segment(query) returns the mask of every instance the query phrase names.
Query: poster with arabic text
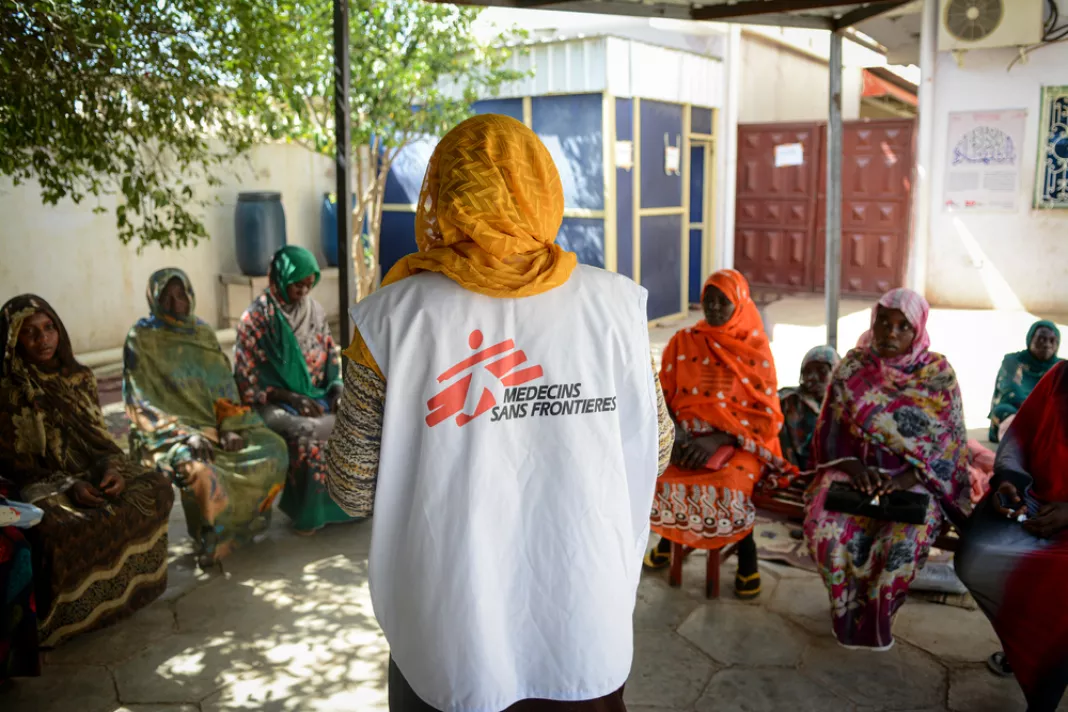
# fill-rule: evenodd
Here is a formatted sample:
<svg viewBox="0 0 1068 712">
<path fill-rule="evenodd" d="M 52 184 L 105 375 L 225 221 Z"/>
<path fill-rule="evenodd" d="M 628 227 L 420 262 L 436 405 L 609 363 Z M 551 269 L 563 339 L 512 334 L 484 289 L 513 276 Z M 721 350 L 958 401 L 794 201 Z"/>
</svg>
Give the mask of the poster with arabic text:
<svg viewBox="0 0 1068 712">
<path fill-rule="evenodd" d="M 950 112 L 947 162 L 943 190 L 943 208 L 948 211 L 1015 211 L 1019 204 L 1021 156 L 1027 114 L 1026 110 L 1000 110 L 1002 111 Z"/>
</svg>

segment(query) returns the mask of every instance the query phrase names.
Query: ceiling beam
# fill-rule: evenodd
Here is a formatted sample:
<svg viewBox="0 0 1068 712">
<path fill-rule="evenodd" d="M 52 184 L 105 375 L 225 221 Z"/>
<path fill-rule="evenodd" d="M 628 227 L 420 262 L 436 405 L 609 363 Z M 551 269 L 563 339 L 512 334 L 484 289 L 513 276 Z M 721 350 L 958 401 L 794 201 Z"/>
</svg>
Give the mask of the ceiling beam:
<svg viewBox="0 0 1068 712">
<path fill-rule="evenodd" d="M 785 14 L 775 14 L 748 16 L 733 18 L 724 18 L 716 21 L 727 23 L 735 23 L 753 25 L 825 30 L 833 30 L 833 22 L 832 18 L 815 15 L 797 15 Z M 695 8 L 690 14 L 688 19 L 700 20 L 692 15 L 698 12 L 703 8 Z"/>
<path fill-rule="evenodd" d="M 532 9 L 543 8 L 567 4 L 566 0 L 515 0 L 514 7 L 524 9 Z"/>
<path fill-rule="evenodd" d="M 618 2 L 594 0 L 549 0 L 551 4 L 542 5 L 543 9 L 549 9 L 559 11 L 648 18 L 649 17 L 670 19 L 687 20 L 691 19 L 689 7 L 685 5 L 664 3 L 656 4 L 645 4 L 641 2 Z M 534 7 L 520 5 L 521 0 L 516 0 L 508 5 L 512 7 Z M 455 3 L 459 0 L 446 0 Z M 478 0 L 483 4 L 486 0 Z"/>
<path fill-rule="evenodd" d="M 880 2 L 874 2 L 863 7 L 859 7 L 842 15 L 834 21 L 834 30 L 838 32 L 872 18 L 907 4 L 912 0 L 887 0 Z"/>
<path fill-rule="evenodd" d="M 772 14 L 787 13 L 810 10 L 818 10 L 858 4 L 857 0 L 745 0 L 732 4 L 724 4 L 706 5 L 696 8 L 692 12 L 692 17 L 696 20 L 721 21 L 738 18 L 747 18 L 747 22 L 756 16 Z"/>
</svg>

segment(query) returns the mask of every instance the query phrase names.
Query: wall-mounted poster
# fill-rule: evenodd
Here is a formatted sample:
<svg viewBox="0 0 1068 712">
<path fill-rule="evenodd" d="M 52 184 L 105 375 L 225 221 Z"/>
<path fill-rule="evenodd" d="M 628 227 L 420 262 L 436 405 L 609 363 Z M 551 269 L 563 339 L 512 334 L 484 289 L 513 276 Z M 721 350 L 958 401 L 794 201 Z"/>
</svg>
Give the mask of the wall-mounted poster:
<svg viewBox="0 0 1068 712">
<path fill-rule="evenodd" d="M 954 112 L 949 115 L 948 155 L 943 188 L 943 206 L 947 211 L 1002 210 L 1010 211 L 1018 209 L 1020 188 L 1020 153 L 1022 148 L 1027 114 L 1026 109 L 976 112 Z"/>
<path fill-rule="evenodd" d="M 1068 208 L 1068 86 L 1043 87 L 1039 131 L 1038 177 L 1036 183 L 1035 208 Z"/>
</svg>

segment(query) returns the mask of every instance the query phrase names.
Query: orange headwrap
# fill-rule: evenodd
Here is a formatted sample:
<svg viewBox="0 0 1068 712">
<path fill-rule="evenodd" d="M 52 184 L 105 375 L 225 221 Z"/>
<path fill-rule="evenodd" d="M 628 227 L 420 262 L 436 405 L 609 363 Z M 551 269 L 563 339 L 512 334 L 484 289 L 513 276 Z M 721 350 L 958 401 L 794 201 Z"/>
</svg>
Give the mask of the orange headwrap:
<svg viewBox="0 0 1068 712">
<path fill-rule="evenodd" d="M 723 326 L 711 326 L 705 320 L 676 334 L 665 351 L 660 377 L 668 404 L 678 421 L 688 423 L 690 432 L 714 430 L 730 433 L 768 451 L 777 458 L 782 455 L 778 435 L 783 419 L 777 395 L 777 377 L 768 339 L 758 310 L 749 293 L 749 287 L 745 277 L 735 270 L 721 270 L 707 280 L 704 289 L 715 286 L 725 294 L 735 307 L 732 317 Z"/>
<path fill-rule="evenodd" d="M 526 297 L 546 292 L 566 282 L 578 261 L 575 255 L 554 244 L 563 217 L 564 201 L 560 177 L 551 156 L 534 132 L 513 118 L 497 115 L 480 115 L 463 122 L 443 137 L 430 160 L 419 199 L 415 222 L 416 241 L 420 251 L 401 259 L 384 278 L 383 287 L 421 271 L 440 272 L 468 290 L 494 297 Z"/>
</svg>

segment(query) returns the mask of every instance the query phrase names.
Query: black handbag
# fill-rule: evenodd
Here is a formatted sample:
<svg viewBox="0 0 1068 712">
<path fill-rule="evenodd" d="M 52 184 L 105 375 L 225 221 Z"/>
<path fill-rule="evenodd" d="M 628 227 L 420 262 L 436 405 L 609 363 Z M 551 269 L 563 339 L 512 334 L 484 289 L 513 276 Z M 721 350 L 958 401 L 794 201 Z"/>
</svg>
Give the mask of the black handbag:
<svg viewBox="0 0 1068 712">
<path fill-rule="evenodd" d="M 896 490 L 878 497 L 861 492 L 846 482 L 835 482 L 830 485 L 825 501 L 825 510 L 866 517 L 882 521 L 919 525 L 925 524 L 930 500 L 930 494 Z"/>
</svg>

